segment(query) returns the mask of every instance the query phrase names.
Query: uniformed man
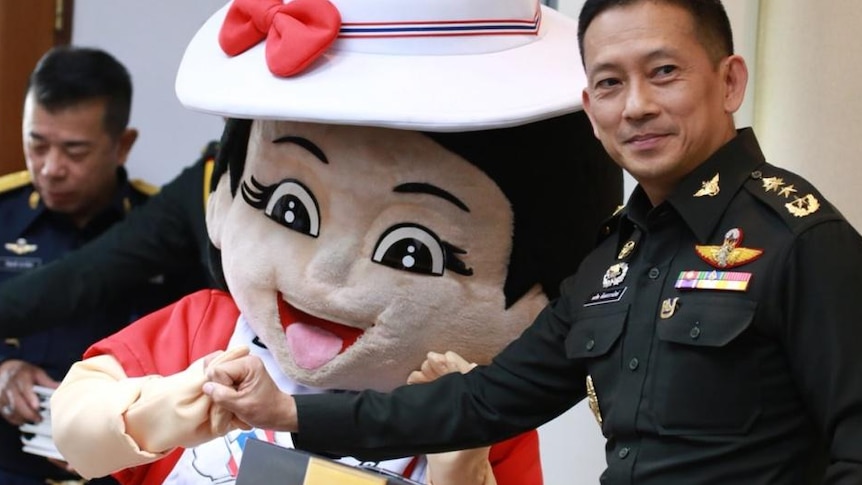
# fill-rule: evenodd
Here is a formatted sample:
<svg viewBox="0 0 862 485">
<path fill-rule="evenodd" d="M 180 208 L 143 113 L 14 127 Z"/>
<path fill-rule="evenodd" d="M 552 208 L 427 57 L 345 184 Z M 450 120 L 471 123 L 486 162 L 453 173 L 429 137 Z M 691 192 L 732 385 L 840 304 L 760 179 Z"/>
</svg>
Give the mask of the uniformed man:
<svg viewBox="0 0 862 485">
<path fill-rule="evenodd" d="M 205 287 L 221 288 L 208 271 L 208 238 L 205 226 L 204 208 L 210 191 L 210 179 L 219 143 L 211 140 L 204 148 L 199 159 L 162 187 L 147 203 L 80 248 L 67 253 L 61 258 L 0 284 L 0 338 L 19 337 L 59 325 L 74 326 L 79 318 L 100 307 L 103 302 L 115 300 L 136 292 L 139 287 L 162 273 L 185 274 L 183 293 L 190 293 Z"/>
<path fill-rule="evenodd" d="M 209 367 L 205 392 L 247 424 L 296 432 L 294 442 L 304 449 L 371 459 L 484 445 L 541 425 L 587 397 L 607 440 L 607 468 L 600 481 L 609 484 L 862 484 L 862 344 L 862 238 L 820 192 L 799 176 L 767 163 L 751 129 L 736 130 L 732 116 L 742 102 L 748 74 L 744 60 L 734 53 L 729 22 L 720 0 L 587 0 L 581 12 L 579 41 L 587 79 L 582 99 L 596 134 L 612 157 L 639 182 L 625 207 L 608 223 L 603 240 L 562 288 L 562 296 L 543 311 L 533 325 L 490 364 L 463 375 L 451 374 L 432 383 L 402 387 L 391 393 L 286 395 L 271 384 L 258 358 L 244 357 Z"/>
<path fill-rule="evenodd" d="M 97 236 L 135 207 L 144 203 L 155 190 L 152 186 L 128 180 L 123 165 L 137 137 L 137 131 L 128 127 L 132 93 L 131 79 L 125 67 L 105 51 L 84 48 L 60 47 L 48 51 L 37 64 L 29 80 L 23 112 L 23 141 L 27 170 L 0 178 L 0 235 L 3 245 L 0 255 L 0 281 L 9 280 L 58 258 Z M 26 337 L 5 339 L 0 347 L 0 473 L 0 484 L 31 485 L 50 483 L 78 483 L 79 478 L 51 453 L 49 441 L 40 440 L 34 425 L 47 417 L 33 386 L 55 388 L 71 365 L 91 343 L 115 331 L 140 314 L 164 305 L 177 297 L 165 280 L 160 279 L 123 298 L 101 302 L 97 310 L 77 320 L 73 328 L 60 327 Z"/>
</svg>

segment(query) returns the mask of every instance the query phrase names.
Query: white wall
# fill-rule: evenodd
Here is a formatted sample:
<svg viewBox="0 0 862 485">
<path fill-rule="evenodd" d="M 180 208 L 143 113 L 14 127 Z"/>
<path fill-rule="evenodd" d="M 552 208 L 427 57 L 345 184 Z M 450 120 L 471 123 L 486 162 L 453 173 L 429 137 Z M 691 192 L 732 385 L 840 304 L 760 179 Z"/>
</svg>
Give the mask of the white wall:
<svg viewBox="0 0 862 485">
<path fill-rule="evenodd" d="M 814 184 L 848 219 L 857 229 L 862 229 L 862 199 L 859 188 L 862 183 L 862 165 L 859 161 L 862 150 L 862 99 L 856 91 L 862 75 L 862 44 L 859 33 L 862 22 L 862 2 L 855 0 L 832 0 L 813 2 L 809 0 L 761 0 L 760 35 L 755 126 L 763 149 L 770 162 L 801 174 Z"/>
<path fill-rule="evenodd" d="M 75 0 L 72 42 L 78 45 L 103 48 L 117 57 L 129 69 L 134 85 L 133 105 L 130 125 L 140 130 L 140 135 L 127 163 L 130 175 L 160 185 L 174 177 L 183 167 L 192 163 L 199 155 L 206 142 L 220 137 L 223 124 L 220 118 L 193 112 L 182 107 L 174 94 L 174 77 L 186 45 L 198 28 L 212 13 L 225 4 L 227 0 L 199 0 L 187 1 L 165 0 Z"/>
</svg>

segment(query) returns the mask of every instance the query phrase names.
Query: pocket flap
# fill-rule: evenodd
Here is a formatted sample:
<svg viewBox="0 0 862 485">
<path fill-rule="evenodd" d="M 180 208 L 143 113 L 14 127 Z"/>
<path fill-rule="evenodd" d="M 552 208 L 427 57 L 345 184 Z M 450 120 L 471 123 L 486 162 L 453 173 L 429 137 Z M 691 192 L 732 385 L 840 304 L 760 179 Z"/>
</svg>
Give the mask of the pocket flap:
<svg viewBox="0 0 862 485">
<path fill-rule="evenodd" d="M 697 297 L 681 298 L 681 303 L 671 319 L 659 320 L 657 327 L 657 335 L 660 340 L 686 345 L 708 347 L 723 347 L 744 332 L 752 323 L 757 305 L 755 301 L 740 298 L 715 295 L 698 295 Z"/>
<path fill-rule="evenodd" d="M 628 305 L 611 308 L 589 308 L 577 316 L 565 341 L 566 355 L 571 359 L 593 358 L 606 354 L 620 337 L 624 329 L 628 311 Z"/>
</svg>

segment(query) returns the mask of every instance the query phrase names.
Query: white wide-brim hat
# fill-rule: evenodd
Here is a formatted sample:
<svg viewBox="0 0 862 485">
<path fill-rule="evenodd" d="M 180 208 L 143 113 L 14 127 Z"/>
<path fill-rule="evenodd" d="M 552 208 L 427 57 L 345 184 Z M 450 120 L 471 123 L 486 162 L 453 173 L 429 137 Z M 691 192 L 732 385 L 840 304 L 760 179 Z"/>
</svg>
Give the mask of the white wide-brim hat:
<svg viewBox="0 0 862 485">
<path fill-rule="evenodd" d="M 340 124 L 377 126 L 426 131 L 466 131 L 521 125 L 581 110 L 581 91 L 586 83 L 578 50 L 576 21 L 533 0 L 330 0 L 342 18 L 337 40 L 301 73 L 286 78 L 273 74 L 266 63 L 264 41 L 237 55 L 228 56 L 219 45 L 219 33 L 231 3 L 223 7 L 204 24 L 187 47 L 176 77 L 176 92 L 182 104 L 191 109 L 233 118 L 288 120 Z"/>
</svg>

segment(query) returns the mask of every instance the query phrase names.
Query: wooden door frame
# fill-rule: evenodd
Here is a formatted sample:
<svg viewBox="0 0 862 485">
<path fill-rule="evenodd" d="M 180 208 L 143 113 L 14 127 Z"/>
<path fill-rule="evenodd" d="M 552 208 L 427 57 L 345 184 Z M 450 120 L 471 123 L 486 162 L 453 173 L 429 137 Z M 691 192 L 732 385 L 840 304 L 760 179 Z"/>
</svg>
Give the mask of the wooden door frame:
<svg viewBox="0 0 862 485">
<path fill-rule="evenodd" d="M 69 44 L 71 40 L 74 0 L 0 0 L 0 144 L 0 174 L 23 170 L 25 165 L 22 147 L 21 123 L 23 102 L 28 77 L 38 59 L 52 46 Z"/>
</svg>

